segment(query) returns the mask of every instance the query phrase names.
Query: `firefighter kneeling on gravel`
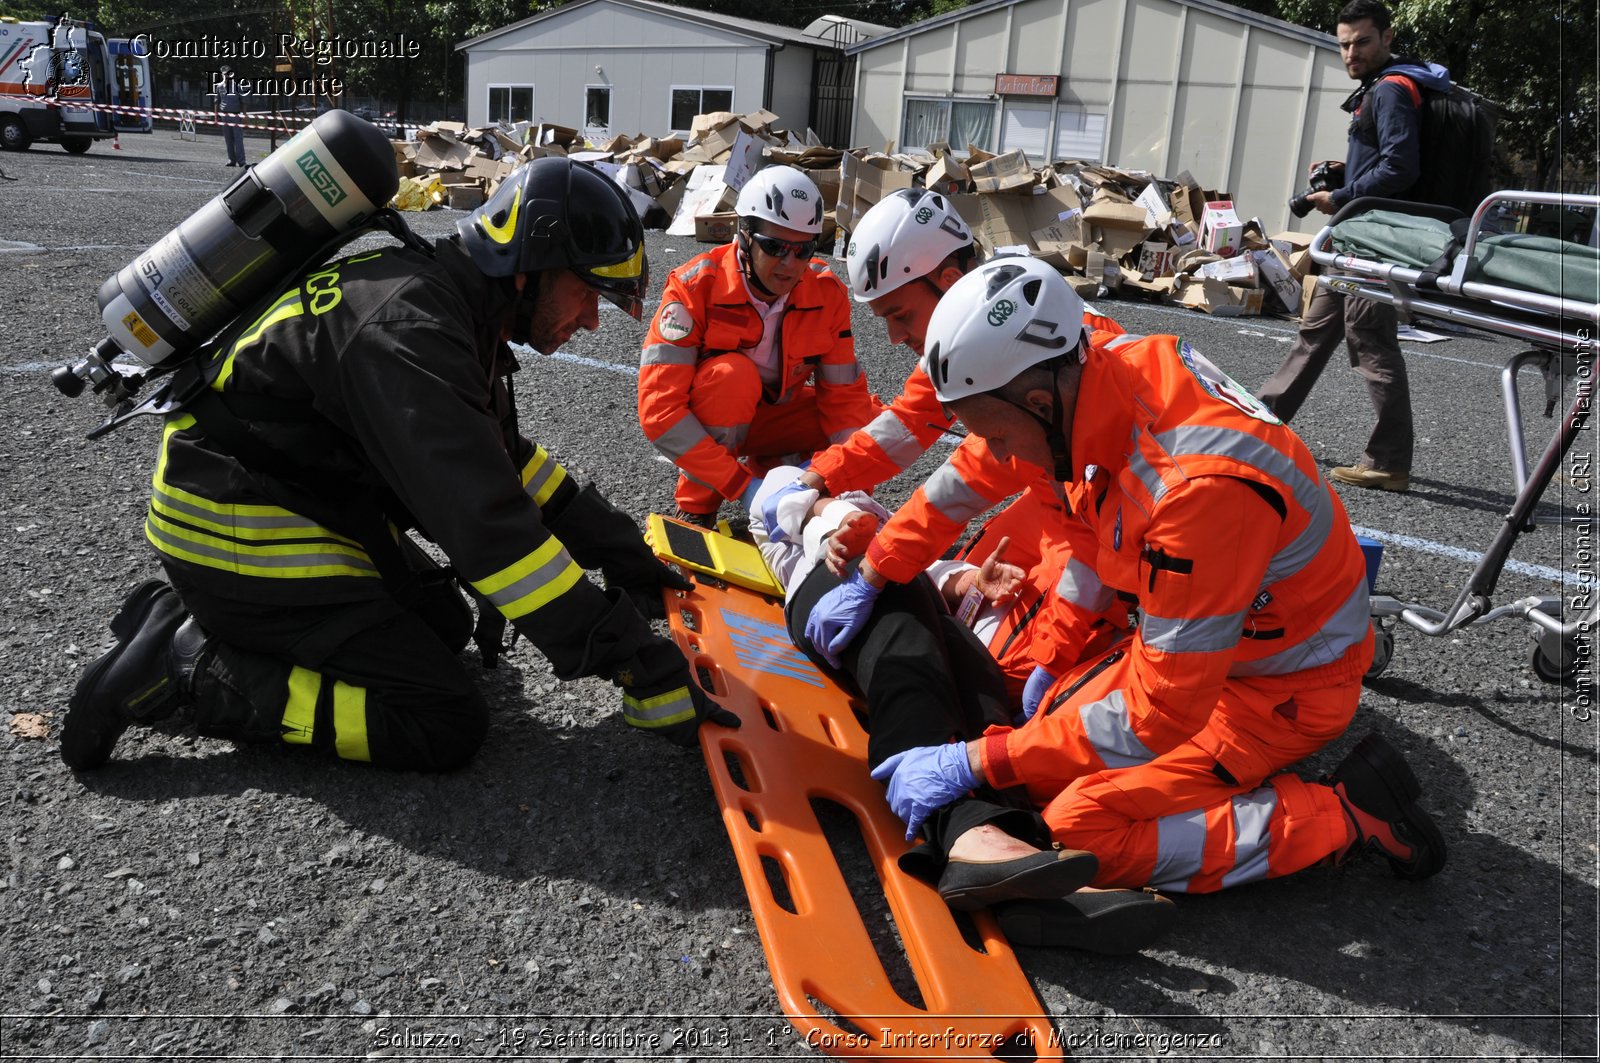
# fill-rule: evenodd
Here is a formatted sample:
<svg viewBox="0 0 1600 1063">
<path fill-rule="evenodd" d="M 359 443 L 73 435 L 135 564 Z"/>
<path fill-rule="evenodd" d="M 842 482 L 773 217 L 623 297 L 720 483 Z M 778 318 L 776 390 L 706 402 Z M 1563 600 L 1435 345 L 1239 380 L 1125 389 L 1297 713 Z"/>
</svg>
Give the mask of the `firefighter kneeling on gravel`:
<svg viewBox="0 0 1600 1063">
<path fill-rule="evenodd" d="M 1043 662 L 1024 697 L 1022 726 L 993 728 L 976 740 L 915 748 L 887 758 L 872 774 L 887 783 L 889 803 L 911 829 L 976 786 L 1026 787 L 1058 843 L 1099 857 L 1094 885 L 1202 892 L 1283 875 L 1371 847 L 1387 857 L 1401 878 L 1422 878 L 1437 873 L 1446 859 L 1442 834 L 1417 803 L 1418 784 L 1399 752 L 1371 734 L 1322 782 L 1279 772 L 1342 736 L 1354 714 L 1373 645 L 1363 557 L 1342 507 L 1299 437 L 1177 336 L 1115 337 L 1096 347 L 1085 338 L 1081 303 L 1053 268 L 1027 259 L 998 259 L 958 280 L 941 299 L 928 326 L 925 367 L 941 400 L 1003 462 L 1009 455 L 1053 471 L 1094 546 L 1047 599 L 1035 659 L 1048 663 L 1052 641 L 1069 645 L 1116 594 L 1139 609 L 1138 629 L 1107 652 L 1058 671 Z M 876 594 L 856 576 L 819 601 L 811 617 L 834 654 L 847 644 Z"/>
<path fill-rule="evenodd" d="M 124 729 L 187 710 L 203 736 L 289 744 L 395 769 L 446 770 L 467 763 L 485 739 L 489 711 L 457 657 L 473 633 L 473 615 L 451 578 L 400 530 L 413 526 L 437 544 L 478 599 L 493 650 L 507 621 L 544 653 L 561 679 L 598 675 L 621 686 L 627 723 L 689 746 L 704 718 L 735 727 L 738 719 L 702 697 L 676 644 L 653 634 L 632 597 L 661 609 L 661 587 L 682 581 L 652 556 L 633 521 L 519 434 L 509 376 L 517 367 L 507 340 L 552 353 L 578 329 L 597 329 L 600 295 L 639 319 L 648 277 L 641 224 L 621 189 L 589 167 L 552 157 L 523 166 L 431 252 L 396 247 L 353 255 L 313 270 L 254 321 L 237 325 L 216 348 L 224 363 L 207 396 L 166 419 L 145 528 L 172 584 L 153 581 L 134 589 L 111 625 L 117 644 L 87 669 L 72 697 L 61 736 L 62 759 L 75 770 L 103 765 Z M 605 591 L 584 576 L 585 567 L 603 572 Z"/>
</svg>

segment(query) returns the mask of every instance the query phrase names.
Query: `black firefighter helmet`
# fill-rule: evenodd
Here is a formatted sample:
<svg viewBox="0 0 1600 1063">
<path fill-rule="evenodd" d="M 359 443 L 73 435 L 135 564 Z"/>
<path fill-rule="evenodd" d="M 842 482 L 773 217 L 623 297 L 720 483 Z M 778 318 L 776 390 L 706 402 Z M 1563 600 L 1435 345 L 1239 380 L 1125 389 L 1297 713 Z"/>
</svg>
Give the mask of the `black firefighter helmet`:
<svg viewBox="0 0 1600 1063">
<path fill-rule="evenodd" d="M 591 166 L 555 156 L 532 160 L 509 175 L 487 201 L 456 224 L 462 243 L 477 267 L 488 276 L 505 277 L 551 269 L 569 269 L 638 321 L 648 281 L 642 223 L 623 189 Z"/>
</svg>

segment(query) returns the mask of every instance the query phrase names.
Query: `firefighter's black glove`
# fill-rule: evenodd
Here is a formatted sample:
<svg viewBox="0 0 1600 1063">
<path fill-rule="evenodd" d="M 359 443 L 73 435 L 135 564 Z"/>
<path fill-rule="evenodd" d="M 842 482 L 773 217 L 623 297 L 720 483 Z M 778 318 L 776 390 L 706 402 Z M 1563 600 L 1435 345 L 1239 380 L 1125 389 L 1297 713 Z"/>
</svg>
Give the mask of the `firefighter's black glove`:
<svg viewBox="0 0 1600 1063">
<path fill-rule="evenodd" d="M 663 593 L 664 589 L 688 591 L 693 589 L 693 584 L 688 578 L 653 555 L 641 539 L 639 545 L 645 551 L 643 558 L 626 558 L 621 561 L 604 563 L 601 569 L 607 587 L 621 588 L 628 594 L 642 615 L 649 619 L 665 619 L 667 615 Z"/>
<path fill-rule="evenodd" d="M 739 728 L 740 718 L 708 699 L 690 675 L 688 663 L 672 640 L 656 637 L 644 645 L 611 677 L 623 690 L 624 715 L 628 724 L 664 738 L 683 748 L 695 748 L 699 726 L 707 720 L 725 727 Z"/>
<path fill-rule="evenodd" d="M 666 617 L 663 588 L 685 591 L 693 588 L 689 580 L 660 561 L 645 542 L 634 520 L 606 500 L 592 483 L 561 505 L 558 512 L 548 517 L 547 525 L 581 567 L 600 570 L 608 588 L 618 588 L 626 592 L 643 615 L 652 620 Z"/>
</svg>

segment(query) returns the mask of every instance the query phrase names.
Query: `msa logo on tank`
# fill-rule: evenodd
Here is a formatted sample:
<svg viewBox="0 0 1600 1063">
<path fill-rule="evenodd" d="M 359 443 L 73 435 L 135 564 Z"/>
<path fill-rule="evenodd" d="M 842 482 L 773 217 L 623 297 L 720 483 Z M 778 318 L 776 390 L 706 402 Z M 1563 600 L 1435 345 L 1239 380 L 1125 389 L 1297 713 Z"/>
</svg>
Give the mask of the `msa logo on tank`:
<svg viewBox="0 0 1600 1063">
<path fill-rule="evenodd" d="M 307 151 L 296 159 L 296 164 L 330 207 L 336 206 L 346 198 L 348 194 L 340 185 L 314 151 Z"/>
<path fill-rule="evenodd" d="M 740 664 L 755 671 L 792 678 L 820 688 L 826 684 L 815 667 L 793 644 L 783 627 L 723 608 L 721 616 Z"/>
<path fill-rule="evenodd" d="M 1185 366 L 1193 373 L 1204 389 L 1214 397 L 1250 416 L 1267 423 L 1276 425 L 1284 423 L 1247 390 L 1232 379 L 1186 341 L 1179 343 L 1178 353 Z"/>
</svg>

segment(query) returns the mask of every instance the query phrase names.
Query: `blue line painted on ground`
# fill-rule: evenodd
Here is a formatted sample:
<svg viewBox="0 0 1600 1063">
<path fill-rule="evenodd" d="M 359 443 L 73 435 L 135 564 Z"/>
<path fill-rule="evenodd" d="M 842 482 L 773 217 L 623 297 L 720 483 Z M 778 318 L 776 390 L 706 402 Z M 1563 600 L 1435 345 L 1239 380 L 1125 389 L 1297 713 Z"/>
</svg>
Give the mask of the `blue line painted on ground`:
<svg viewBox="0 0 1600 1063">
<path fill-rule="evenodd" d="M 1465 562 L 1475 566 L 1483 559 L 1484 554 L 1426 539 L 1398 533 L 1385 532 L 1361 526 L 1352 526 L 1355 533 L 1384 543 Z M 1592 576 L 1586 579 L 1578 574 L 1543 565 L 1508 559 L 1505 563 L 1505 571 L 1567 585 L 1579 585 L 1592 581 Z"/>
</svg>

